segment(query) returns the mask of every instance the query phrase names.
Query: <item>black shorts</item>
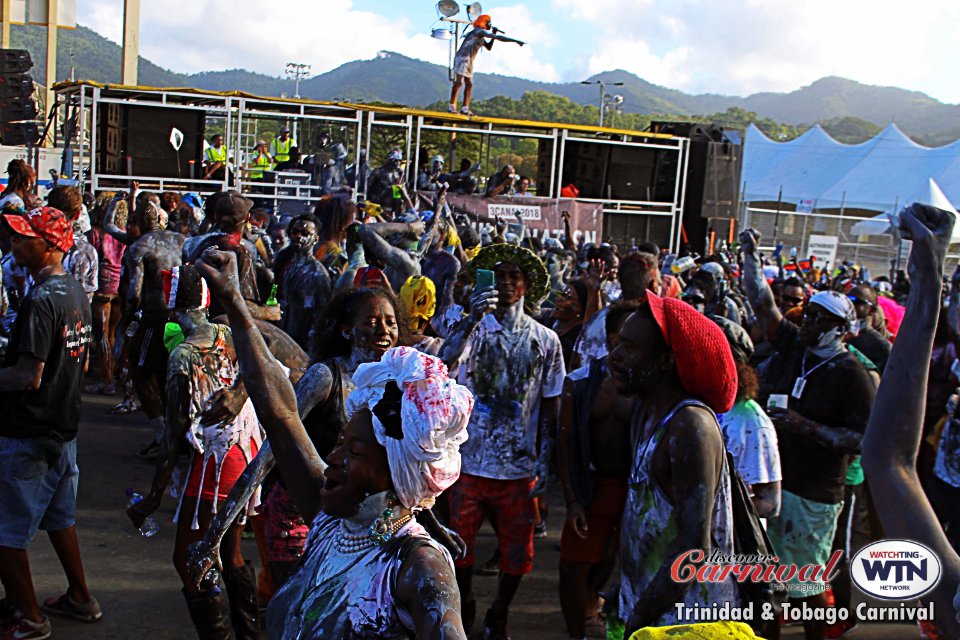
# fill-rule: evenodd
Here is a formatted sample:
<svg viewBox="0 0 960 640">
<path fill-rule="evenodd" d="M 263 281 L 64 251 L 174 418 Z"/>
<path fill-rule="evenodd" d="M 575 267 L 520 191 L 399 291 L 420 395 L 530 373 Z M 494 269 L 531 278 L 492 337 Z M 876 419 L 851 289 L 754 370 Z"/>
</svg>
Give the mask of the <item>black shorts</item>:
<svg viewBox="0 0 960 640">
<path fill-rule="evenodd" d="M 129 353 L 129 363 L 132 371 L 142 370 L 143 372 L 155 374 L 165 380 L 168 363 L 169 355 L 163 341 L 166 319 L 141 320 L 136 332 L 131 339 Z"/>
</svg>

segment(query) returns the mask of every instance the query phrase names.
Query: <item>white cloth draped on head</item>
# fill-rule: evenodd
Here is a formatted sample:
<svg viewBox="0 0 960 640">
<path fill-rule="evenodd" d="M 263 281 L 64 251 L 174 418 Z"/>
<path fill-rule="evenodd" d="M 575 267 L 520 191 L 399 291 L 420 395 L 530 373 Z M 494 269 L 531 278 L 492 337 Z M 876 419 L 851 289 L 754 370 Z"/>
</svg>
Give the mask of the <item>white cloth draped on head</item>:
<svg viewBox="0 0 960 640">
<path fill-rule="evenodd" d="M 448 377 L 447 368 L 440 359 L 422 353 L 410 347 L 396 347 L 387 351 L 379 362 L 361 364 L 351 378 L 356 387 L 347 399 L 347 410 L 350 417 L 363 408 L 372 411 L 382 398 L 386 384 L 393 379 L 402 391 L 401 416 L 403 437 L 399 439 L 389 436 L 375 414 L 372 418 L 375 435 L 379 443 L 386 448 L 394 488 L 401 503 L 408 508 L 430 508 L 440 493 L 451 486 L 459 478 L 461 463 L 459 448 L 467 439 L 467 425 L 475 402 L 469 390 Z"/>
</svg>

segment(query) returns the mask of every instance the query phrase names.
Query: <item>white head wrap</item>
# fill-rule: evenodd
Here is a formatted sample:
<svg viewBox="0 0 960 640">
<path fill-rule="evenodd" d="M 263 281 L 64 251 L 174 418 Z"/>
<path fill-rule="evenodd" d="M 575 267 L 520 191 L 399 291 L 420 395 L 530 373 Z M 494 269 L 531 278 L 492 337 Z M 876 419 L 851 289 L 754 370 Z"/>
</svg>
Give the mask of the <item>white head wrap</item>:
<svg viewBox="0 0 960 640">
<path fill-rule="evenodd" d="M 459 448 L 467 439 L 466 427 L 475 402 L 471 392 L 448 377 L 447 369 L 441 360 L 408 347 L 396 347 L 387 351 L 379 362 L 360 364 L 351 379 L 357 388 L 347 398 L 347 412 L 352 416 L 361 409 L 373 410 L 383 396 L 386 383 L 394 380 L 403 392 L 401 404 L 402 440 L 389 436 L 377 416 L 372 416 L 374 432 L 378 442 L 386 448 L 394 488 L 401 503 L 407 508 L 432 507 L 436 497 L 459 478 L 461 462 Z"/>
</svg>

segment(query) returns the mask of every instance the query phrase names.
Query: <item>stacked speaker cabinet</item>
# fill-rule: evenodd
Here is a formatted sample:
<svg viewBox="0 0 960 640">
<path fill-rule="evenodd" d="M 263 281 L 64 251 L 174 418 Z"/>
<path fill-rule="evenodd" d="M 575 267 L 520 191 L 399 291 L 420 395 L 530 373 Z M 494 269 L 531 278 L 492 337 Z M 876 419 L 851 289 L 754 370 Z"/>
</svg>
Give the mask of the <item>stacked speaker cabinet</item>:
<svg viewBox="0 0 960 640">
<path fill-rule="evenodd" d="M 37 122 L 38 112 L 33 96 L 34 90 L 34 83 L 28 72 L 34 66 L 28 50 L 12 49 L 0 49 L 0 144 L 16 146 L 37 144 L 40 135 L 39 126 Z"/>
<path fill-rule="evenodd" d="M 133 176 L 168 178 L 190 178 L 190 160 L 199 161 L 202 157 L 205 116 L 202 110 L 162 107 L 106 102 L 98 104 L 98 173 L 112 175 L 125 175 L 129 169 Z M 178 154 L 170 142 L 171 132 L 174 127 L 183 133 L 184 139 Z"/>
<path fill-rule="evenodd" d="M 727 133 L 720 125 L 683 122 L 651 122 L 651 131 L 690 138 L 689 161 L 685 186 L 686 191 L 682 222 L 691 249 L 702 254 L 708 249 L 707 239 L 711 226 L 724 237 L 731 221 L 736 219 L 742 164 L 742 149 L 740 136 Z"/>
</svg>

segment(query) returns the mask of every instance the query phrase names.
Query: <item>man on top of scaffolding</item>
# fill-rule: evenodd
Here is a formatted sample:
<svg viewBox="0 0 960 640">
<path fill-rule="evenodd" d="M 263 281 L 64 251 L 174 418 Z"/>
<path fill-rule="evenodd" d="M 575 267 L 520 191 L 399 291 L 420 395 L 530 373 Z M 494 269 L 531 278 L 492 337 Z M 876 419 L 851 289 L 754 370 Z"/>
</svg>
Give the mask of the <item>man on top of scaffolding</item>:
<svg viewBox="0 0 960 640">
<path fill-rule="evenodd" d="M 492 24 L 492 18 L 485 14 L 478 17 L 473 23 L 473 27 L 466 35 L 454 59 L 453 69 L 455 76 L 450 98 L 449 113 L 457 113 L 456 103 L 460 87 L 464 87 L 463 105 L 460 110 L 461 115 L 474 115 L 469 107 L 472 96 L 473 86 L 473 63 L 481 48 L 491 50 L 495 39 L 516 42 L 522 46 L 522 42 L 500 36 Z"/>
</svg>

